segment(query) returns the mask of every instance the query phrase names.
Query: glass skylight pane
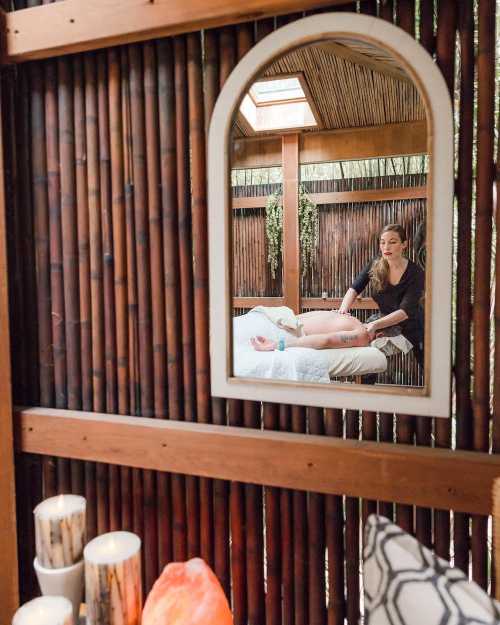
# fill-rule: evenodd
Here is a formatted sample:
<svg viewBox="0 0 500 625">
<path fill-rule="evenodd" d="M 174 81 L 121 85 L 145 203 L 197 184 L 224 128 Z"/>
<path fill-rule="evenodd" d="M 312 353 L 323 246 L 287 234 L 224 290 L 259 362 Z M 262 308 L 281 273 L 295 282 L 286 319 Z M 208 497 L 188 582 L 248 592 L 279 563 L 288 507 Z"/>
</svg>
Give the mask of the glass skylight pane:
<svg viewBox="0 0 500 625">
<path fill-rule="evenodd" d="M 254 83 L 250 90 L 252 96 L 257 104 L 262 104 L 282 100 L 286 100 L 306 98 L 298 78 L 287 78 L 284 79 L 261 81 Z"/>
</svg>

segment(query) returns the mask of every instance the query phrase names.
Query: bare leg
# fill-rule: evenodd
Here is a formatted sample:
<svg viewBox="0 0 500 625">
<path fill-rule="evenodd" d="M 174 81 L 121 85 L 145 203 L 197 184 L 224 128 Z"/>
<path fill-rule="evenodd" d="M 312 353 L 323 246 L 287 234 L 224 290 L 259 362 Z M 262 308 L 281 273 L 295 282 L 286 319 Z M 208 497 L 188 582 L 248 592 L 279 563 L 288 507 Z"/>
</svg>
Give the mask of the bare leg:
<svg viewBox="0 0 500 625">
<path fill-rule="evenodd" d="M 351 347 L 363 347 L 369 345 L 370 341 L 369 335 L 366 329 L 363 327 L 355 330 L 347 330 L 322 334 L 315 334 L 304 336 L 298 338 L 292 337 L 286 337 L 286 347 L 304 347 L 316 349 L 331 349 Z M 258 351 L 273 351 L 278 347 L 276 342 L 261 336 L 251 339 L 252 346 Z"/>
</svg>

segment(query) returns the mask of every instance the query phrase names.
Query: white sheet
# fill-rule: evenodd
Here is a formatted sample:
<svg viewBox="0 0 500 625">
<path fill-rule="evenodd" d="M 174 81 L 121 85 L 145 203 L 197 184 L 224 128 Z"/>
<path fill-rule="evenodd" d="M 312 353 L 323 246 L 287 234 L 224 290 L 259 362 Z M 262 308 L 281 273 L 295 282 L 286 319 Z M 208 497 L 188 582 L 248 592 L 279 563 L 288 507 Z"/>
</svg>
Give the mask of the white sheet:
<svg viewBox="0 0 500 625">
<path fill-rule="evenodd" d="M 260 352 L 254 350 L 250 343 L 250 338 L 256 335 L 261 335 L 276 341 L 288 333 L 278 327 L 266 316 L 255 309 L 248 313 L 233 319 L 234 371 L 235 376 L 300 381 L 329 383 L 331 377 L 360 375 L 383 372 L 387 367 L 387 360 L 383 353 L 372 347 L 362 347 L 318 350 L 307 348 L 288 348 L 284 351 Z"/>
</svg>

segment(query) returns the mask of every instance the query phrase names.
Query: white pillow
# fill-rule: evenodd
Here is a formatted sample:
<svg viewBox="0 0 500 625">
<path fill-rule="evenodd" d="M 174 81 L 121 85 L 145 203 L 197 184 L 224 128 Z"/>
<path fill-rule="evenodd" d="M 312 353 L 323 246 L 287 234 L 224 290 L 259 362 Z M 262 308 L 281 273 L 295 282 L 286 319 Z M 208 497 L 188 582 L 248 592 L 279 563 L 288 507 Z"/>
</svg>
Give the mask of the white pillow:
<svg viewBox="0 0 500 625">
<path fill-rule="evenodd" d="M 460 569 L 451 567 L 449 563 L 438 557 L 411 536 L 382 516 L 372 515 L 368 518 L 365 528 L 364 563 L 365 625 L 500 625 L 500 603 L 492 599 L 475 582 L 470 582 Z"/>
</svg>

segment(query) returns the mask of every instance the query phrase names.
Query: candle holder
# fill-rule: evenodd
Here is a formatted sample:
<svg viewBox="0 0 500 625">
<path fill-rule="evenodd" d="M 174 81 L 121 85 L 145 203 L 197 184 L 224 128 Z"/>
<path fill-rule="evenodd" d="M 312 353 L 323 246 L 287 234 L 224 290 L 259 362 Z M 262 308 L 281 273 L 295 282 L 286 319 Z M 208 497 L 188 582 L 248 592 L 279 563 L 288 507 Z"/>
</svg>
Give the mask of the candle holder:
<svg viewBox="0 0 500 625">
<path fill-rule="evenodd" d="M 86 535 L 86 526 L 85 522 L 86 504 L 85 498 L 75 495 L 61 495 L 44 500 L 34 508 L 36 548 L 36 556 L 34 560 L 34 566 L 42 594 L 49 596 L 64 596 L 72 603 L 75 624 L 78 624 L 80 607 L 83 595 L 84 572 L 83 553 Z"/>
<path fill-rule="evenodd" d="M 73 619 L 73 613 L 72 606 L 69 600 L 63 597 L 44 596 L 35 599 L 26 603 L 17 610 L 12 621 L 12 625 L 76 625 Z"/>
<path fill-rule="evenodd" d="M 70 566 L 55 569 L 42 566 L 35 556 L 34 563 L 34 567 L 42 594 L 45 596 L 53 596 L 63 597 L 71 602 L 73 610 L 73 617 L 75 625 L 79 623 L 79 616 L 80 608 L 83 596 L 84 572 L 84 561 L 82 560 Z"/>
<path fill-rule="evenodd" d="M 142 606 L 142 597 L 140 551 L 141 542 L 139 537 L 130 532 L 118 531 L 98 536 L 88 543 L 84 550 L 85 568 L 85 591 L 87 614 L 87 625 L 140 625 Z"/>
</svg>

